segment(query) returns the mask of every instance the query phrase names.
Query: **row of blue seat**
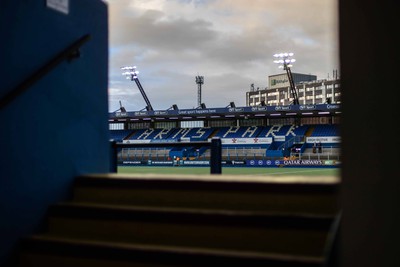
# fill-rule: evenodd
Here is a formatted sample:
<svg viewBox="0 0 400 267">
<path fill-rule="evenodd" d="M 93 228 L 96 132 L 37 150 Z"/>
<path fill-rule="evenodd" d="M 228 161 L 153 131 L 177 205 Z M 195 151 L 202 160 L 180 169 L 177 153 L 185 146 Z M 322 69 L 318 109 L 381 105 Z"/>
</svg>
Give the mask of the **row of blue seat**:
<svg viewBox="0 0 400 267">
<path fill-rule="evenodd" d="M 214 127 L 210 128 L 206 127 L 199 128 L 186 128 L 154 129 L 122 130 L 110 130 L 110 139 L 120 142 L 123 140 L 173 140 L 180 140 L 188 137 L 192 141 L 204 141 L 213 136 L 223 138 L 257 138 L 283 136 L 303 136 L 307 135 L 311 137 L 324 136 L 339 136 L 339 130 L 338 125 L 324 125 L 304 125 L 300 126 L 288 125 L 258 126 L 224 127 Z"/>
</svg>

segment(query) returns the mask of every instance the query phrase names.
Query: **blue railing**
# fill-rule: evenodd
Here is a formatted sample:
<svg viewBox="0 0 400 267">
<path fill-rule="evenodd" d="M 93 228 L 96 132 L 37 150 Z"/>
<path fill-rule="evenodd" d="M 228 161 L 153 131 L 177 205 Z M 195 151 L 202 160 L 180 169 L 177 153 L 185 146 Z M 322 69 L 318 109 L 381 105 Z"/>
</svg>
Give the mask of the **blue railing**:
<svg viewBox="0 0 400 267">
<path fill-rule="evenodd" d="M 220 138 L 215 137 L 211 139 L 211 142 L 206 141 L 202 142 L 192 142 L 188 143 L 184 142 L 165 142 L 143 143 L 119 143 L 114 140 L 110 141 L 111 147 L 111 157 L 110 172 L 117 173 L 118 163 L 118 152 L 124 148 L 136 148 L 143 147 L 147 148 L 158 147 L 194 147 L 199 149 L 203 147 L 210 148 L 210 174 L 222 174 L 222 146 Z"/>
</svg>

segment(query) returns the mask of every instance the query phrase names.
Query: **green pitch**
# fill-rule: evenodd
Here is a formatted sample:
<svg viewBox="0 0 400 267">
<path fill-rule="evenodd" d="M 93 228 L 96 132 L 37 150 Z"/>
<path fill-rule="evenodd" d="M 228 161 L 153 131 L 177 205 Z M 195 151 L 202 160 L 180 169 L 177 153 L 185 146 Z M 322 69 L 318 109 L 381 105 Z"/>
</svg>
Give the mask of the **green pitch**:
<svg viewBox="0 0 400 267">
<path fill-rule="evenodd" d="M 292 175 L 307 176 L 340 176 L 340 168 L 295 168 L 291 167 L 289 168 L 285 167 L 281 168 L 243 167 L 222 167 L 222 174 L 235 175 L 259 175 L 257 176 L 266 175 L 287 175 L 294 176 Z M 147 166 L 143 167 L 135 166 L 118 166 L 118 173 L 127 173 L 138 174 L 142 173 L 167 174 L 210 174 L 210 167 L 155 167 Z"/>
</svg>

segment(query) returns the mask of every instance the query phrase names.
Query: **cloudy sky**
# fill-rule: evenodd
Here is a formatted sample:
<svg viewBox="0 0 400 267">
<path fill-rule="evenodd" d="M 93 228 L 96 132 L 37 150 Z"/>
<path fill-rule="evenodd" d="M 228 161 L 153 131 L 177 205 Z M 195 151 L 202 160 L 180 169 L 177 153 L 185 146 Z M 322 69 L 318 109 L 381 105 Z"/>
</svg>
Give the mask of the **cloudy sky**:
<svg viewBox="0 0 400 267">
<path fill-rule="evenodd" d="M 109 112 L 119 109 L 119 100 L 128 111 L 142 110 L 146 104 L 135 82 L 125 79 L 120 68 L 124 66 L 137 66 L 139 73 L 139 80 L 155 110 L 164 110 L 176 103 L 180 109 L 188 109 L 197 107 L 198 99 L 198 89 L 195 80 L 195 76 L 204 76 L 201 102 L 205 103 L 208 108 L 225 107 L 233 100 L 237 106 L 245 106 L 246 102 L 245 96 L 251 84 L 262 89 L 268 86 L 267 76 L 283 73 L 274 62 L 274 54 L 282 52 L 293 52 L 296 60 L 291 72 L 317 75 L 318 79 L 332 78 L 333 70 L 338 70 L 337 0 L 144 0 L 107 0 L 109 13 Z"/>
</svg>

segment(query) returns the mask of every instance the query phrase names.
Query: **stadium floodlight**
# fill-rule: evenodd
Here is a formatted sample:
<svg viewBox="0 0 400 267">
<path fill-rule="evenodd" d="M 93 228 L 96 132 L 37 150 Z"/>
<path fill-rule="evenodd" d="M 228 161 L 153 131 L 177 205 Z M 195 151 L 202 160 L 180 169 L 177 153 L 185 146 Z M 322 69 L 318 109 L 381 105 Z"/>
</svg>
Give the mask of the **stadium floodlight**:
<svg viewBox="0 0 400 267">
<path fill-rule="evenodd" d="M 273 56 L 279 59 L 274 60 L 274 63 L 281 64 L 279 67 L 279 68 L 283 68 L 285 70 L 288 68 L 292 67 L 294 62 L 296 62 L 296 59 L 292 58 L 291 57 L 295 54 L 293 53 L 281 53 L 277 54 L 274 54 Z"/>
<path fill-rule="evenodd" d="M 136 70 L 136 66 L 124 66 L 126 67 L 121 67 L 121 70 L 125 71 L 121 74 L 127 77 L 126 78 L 132 80 L 130 81 L 135 81 L 147 105 L 145 108 L 146 110 L 150 111 L 154 111 L 154 110 L 146 94 L 145 93 L 143 88 L 138 78 L 139 71 Z"/>
<path fill-rule="evenodd" d="M 130 79 L 132 81 L 138 78 L 139 71 L 136 70 L 136 66 L 124 66 L 126 67 L 121 67 L 121 70 L 125 70 L 126 71 L 121 74 L 124 75 L 126 76 L 126 79 Z"/>
<path fill-rule="evenodd" d="M 201 98 L 202 88 L 202 84 L 204 84 L 204 76 L 196 76 L 195 80 L 197 85 L 198 85 L 198 106 L 202 105 L 201 104 Z"/>
<path fill-rule="evenodd" d="M 293 65 L 292 64 L 296 61 L 294 58 L 290 58 L 295 54 L 290 52 L 291 53 L 279 53 L 272 55 L 276 58 L 278 58 L 273 62 L 281 65 L 278 67 L 284 69 L 287 73 L 288 78 L 290 86 L 291 94 L 292 94 L 293 102 L 292 102 L 294 105 L 298 105 L 299 103 L 297 92 L 294 83 L 293 77 L 290 69 Z"/>
</svg>

